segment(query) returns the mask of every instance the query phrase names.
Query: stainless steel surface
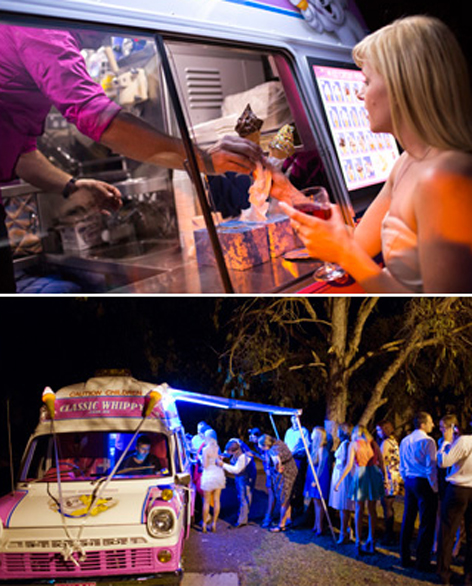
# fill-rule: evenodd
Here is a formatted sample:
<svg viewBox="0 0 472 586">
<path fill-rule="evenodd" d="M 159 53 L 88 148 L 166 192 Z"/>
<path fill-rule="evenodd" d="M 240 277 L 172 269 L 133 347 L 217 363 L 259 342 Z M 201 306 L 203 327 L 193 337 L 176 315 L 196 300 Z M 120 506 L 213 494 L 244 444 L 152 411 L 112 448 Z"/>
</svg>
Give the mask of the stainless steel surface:
<svg viewBox="0 0 472 586">
<path fill-rule="evenodd" d="M 166 179 L 162 176 L 154 176 L 156 177 L 138 178 L 132 178 L 121 181 L 114 184 L 120 191 L 123 196 L 131 196 L 146 193 L 150 193 L 167 189 L 167 184 Z"/>
<path fill-rule="evenodd" d="M 126 261 L 134 260 L 159 251 L 166 251 L 179 248 L 179 243 L 170 241 L 156 240 L 146 240 L 132 241 L 109 246 L 104 246 L 99 249 L 91 250 L 89 256 L 90 258 L 107 259 L 122 259 Z"/>
<path fill-rule="evenodd" d="M 113 258 L 97 255 L 97 251 L 86 251 L 80 255 L 45 254 L 46 263 L 53 267 L 92 274 L 107 275 L 108 293 L 149 294 L 178 294 L 225 293 L 216 267 L 206 266 L 199 266 L 195 259 L 185 259 L 180 249 L 176 245 L 165 248 L 153 248 L 151 240 L 145 247 L 149 247 L 149 252 L 136 256 L 131 250 L 131 255 Z M 311 282 L 311 276 L 320 262 L 292 263 L 285 261 L 281 256 L 246 271 L 230 271 L 235 292 L 242 294 L 278 293 L 288 290 L 294 291 Z M 120 252 L 126 252 L 126 245 L 118 245 L 123 247 Z"/>
<path fill-rule="evenodd" d="M 20 196 L 35 193 L 41 192 L 41 190 L 35 187 L 28 183 L 23 182 L 19 182 L 6 185 L 0 185 L 0 188 L 2 199 L 6 200 L 8 198 Z"/>
</svg>

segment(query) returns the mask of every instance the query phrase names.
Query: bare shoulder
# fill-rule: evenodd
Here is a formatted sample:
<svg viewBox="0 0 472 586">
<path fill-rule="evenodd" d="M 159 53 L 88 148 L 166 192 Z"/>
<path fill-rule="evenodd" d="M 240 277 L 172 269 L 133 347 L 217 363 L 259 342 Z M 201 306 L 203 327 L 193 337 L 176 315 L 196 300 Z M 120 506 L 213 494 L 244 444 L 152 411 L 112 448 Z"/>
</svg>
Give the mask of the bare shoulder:
<svg viewBox="0 0 472 586">
<path fill-rule="evenodd" d="M 472 178 L 472 154 L 456 151 L 444 151 L 435 157 L 431 162 L 431 164 L 426 167 L 423 179 L 427 181 L 435 180 L 448 177 L 454 177 Z"/>
<path fill-rule="evenodd" d="M 445 198 L 450 202 L 460 200 L 467 202 L 472 206 L 472 155 L 467 153 L 451 151 L 445 151 L 434 158 L 429 165 L 425 166 L 419 178 L 418 187 L 415 196 L 417 203 L 426 204 L 429 206 Z M 434 194 L 434 198 L 430 196 Z"/>
</svg>

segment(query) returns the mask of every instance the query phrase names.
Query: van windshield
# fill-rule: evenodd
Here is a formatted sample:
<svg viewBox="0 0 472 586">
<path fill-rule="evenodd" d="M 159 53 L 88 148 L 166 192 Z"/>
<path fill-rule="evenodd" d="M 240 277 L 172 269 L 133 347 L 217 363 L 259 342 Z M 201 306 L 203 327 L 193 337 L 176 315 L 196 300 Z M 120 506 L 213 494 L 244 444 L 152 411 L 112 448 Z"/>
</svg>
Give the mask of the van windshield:
<svg viewBox="0 0 472 586">
<path fill-rule="evenodd" d="M 105 476 L 110 473 L 122 456 L 132 437 L 132 433 L 106 432 L 57 433 L 55 441 L 53 435 L 46 435 L 36 438 L 31 445 L 21 475 L 21 481 L 33 482 L 56 482 L 59 474 L 61 482 L 94 479 Z M 170 460 L 167 437 L 161 433 L 148 433 L 138 435 L 122 460 L 115 475 L 118 479 L 155 476 L 161 477 L 169 475 Z"/>
</svg>

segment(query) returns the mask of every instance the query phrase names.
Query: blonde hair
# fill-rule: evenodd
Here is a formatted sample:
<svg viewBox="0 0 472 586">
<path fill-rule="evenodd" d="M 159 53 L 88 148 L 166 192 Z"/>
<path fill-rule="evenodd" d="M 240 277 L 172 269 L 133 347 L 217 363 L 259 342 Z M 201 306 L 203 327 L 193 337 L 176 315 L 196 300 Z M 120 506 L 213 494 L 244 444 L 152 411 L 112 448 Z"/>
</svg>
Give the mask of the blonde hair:
<svg viewBox="0 0 472 586">
<path fill-rule="evenodd" d="M 366 427 L 361 425 L 358 425 L 354 427 L 354 428 L 351 435 L 351 441 L 355 441 L 359 439 L 363 439 L 367 441 L 367 442 L 371 442 L 373 439 L 373 437 Z"/>
<path fill-rule="evenodd" d="M 319 463 L 318 462 L 318 452 L 320 448 L 327 445 L 327 433 L 325 429 L 321 426 L 317 426 L 312 430 L 311 439 L 312 439 L 311 452 L 312 458 L 315 464 Z"/>
<path fill-rule="evenodd" d="M 366 37 L 353 48 L 353 59 L 360 68 L 366 61 L 385 79 L 391 108 L 394 133 L 401 143 L 402 138 L 399 134 L 400 123 L 404 122 L 424 142 L 439 149 L 472 152 L 472 97 L 467 63 L 458 42 L 449 28 L 437 18 L 425 16 L 413 16 L 397 20 Z"/>
<path fill-rule="evenodd" d="M 260 448 L 270 449 L 275 443 L 276 439 L 271 436 L 267 434 L 262 434 L 264 435 L 260 436 L 257 443 Z"/>
</svg>

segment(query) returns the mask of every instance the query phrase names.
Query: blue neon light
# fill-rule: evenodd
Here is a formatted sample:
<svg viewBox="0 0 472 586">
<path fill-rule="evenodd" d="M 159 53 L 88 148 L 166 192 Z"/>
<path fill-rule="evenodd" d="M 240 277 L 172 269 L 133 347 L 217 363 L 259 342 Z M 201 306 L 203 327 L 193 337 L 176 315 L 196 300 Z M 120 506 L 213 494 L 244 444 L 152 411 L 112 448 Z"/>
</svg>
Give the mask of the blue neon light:
<svg viewBox="0 0 472 586">
<path fill-rule="evenodd" d="M 260 3 L 250 0 L 226 0 L 224 1 L 229 2 L 248 6 L 264 10 L 273 12 L 300 19 L 304 19 L 301 13 L 292 11 L 288 11 L 282 8 L 267 5 L 263 4 L 258 4 Z"/>
</svg>

